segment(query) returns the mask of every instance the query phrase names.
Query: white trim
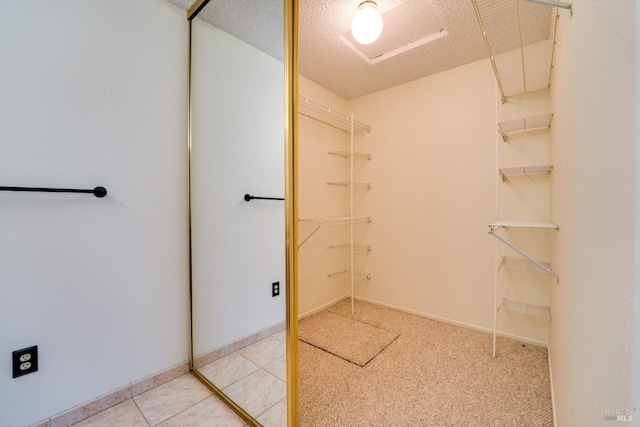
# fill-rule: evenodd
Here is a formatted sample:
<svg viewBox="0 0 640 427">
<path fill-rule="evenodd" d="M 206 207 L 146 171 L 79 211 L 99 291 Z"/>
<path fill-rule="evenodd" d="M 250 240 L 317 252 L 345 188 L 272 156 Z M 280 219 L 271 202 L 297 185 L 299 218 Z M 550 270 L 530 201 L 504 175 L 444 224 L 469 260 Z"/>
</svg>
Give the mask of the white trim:
<svg viewBox="0 0 640 427">
<path fill-rule="evenodd" d="M 553 423 L 554 427 L 558 427 L 557 423 L 556 408 L 554 388 L 551 359 L 550 350 L 549 346 L 548 348 L 547 346 L 548 359 L 548 363 L 550 383 L 550 384 L 552 407 Z"/>
<path fill-rule="evenodd" d="M 445 318 L 400 307 L 389 304 L 382 303 L 364 298 L 356 296 L 356 299 L 365 302 L 397 310 L 403 312 L 453 325 L 462 327 L 487 333 L 491 335 L 494 331 L 492 329 L 453 320 Z M 498 331 L 497 330 L 497 335 L 503 337 L 515 340 L 540 347 L 548 348 L 548 343 L 535 340 Z"/>
<path fill-rule="evenodd" d="M 308 317 L 333 305 L 341 301 L 350 297 L 350 294 L 346 294 L 344 295 L 331 301 L 311 310 L 303 314 L 299 314 L 298 319 L 298 320 L 302 320 L 303 318 Z"/>
<path fill-rule="evenodd" d="M 346 45 L 356 53 L 365 61 L 370 65 L 373 65 L 377 63 L 393 57 L 418 47 L 446 36 L 448 36 L 448 32 L 443 29 L 435 33 L 430 34 L 422 38 L 380 55 L 373 58 L 371 58 L 363 52 L 353 43 L 343 35 L 339 36 L 339 39 Z"/>
</svg>

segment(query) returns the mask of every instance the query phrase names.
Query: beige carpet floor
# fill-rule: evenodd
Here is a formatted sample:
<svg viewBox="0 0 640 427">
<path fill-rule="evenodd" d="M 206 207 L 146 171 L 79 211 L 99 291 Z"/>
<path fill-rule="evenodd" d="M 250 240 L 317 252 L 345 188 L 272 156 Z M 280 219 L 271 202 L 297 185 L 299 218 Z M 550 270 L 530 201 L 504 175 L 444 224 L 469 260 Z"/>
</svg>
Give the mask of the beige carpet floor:
<svg viewBox="0 0 640 427">
<path fill-rule="evenodd" d="M 368 363 L 396 339 L 399 335 L 393 332 L 339 314 L 327 311 L 322 311 L 300 321 L 298 334 L 299 340 L 362 367 Z"/>
<path fill-rule="evenodd" d="M 496 358 L 491 357 L 492 335 L 431 320 L 375 305 L 357 301 L 354 316 L 350 315 L 350 301 L 344 300 L 322 311 L 350 318 L 398 334 L 398 338 L 394 340 L 367 364 L 362 367 L 301 341 L 299 343 L 299 427 L 420 426 L 552 426 L 553 422 L 547 354 L 547 349 L 502 338 L 498 338 L 498 354 Z"/>
</svg>

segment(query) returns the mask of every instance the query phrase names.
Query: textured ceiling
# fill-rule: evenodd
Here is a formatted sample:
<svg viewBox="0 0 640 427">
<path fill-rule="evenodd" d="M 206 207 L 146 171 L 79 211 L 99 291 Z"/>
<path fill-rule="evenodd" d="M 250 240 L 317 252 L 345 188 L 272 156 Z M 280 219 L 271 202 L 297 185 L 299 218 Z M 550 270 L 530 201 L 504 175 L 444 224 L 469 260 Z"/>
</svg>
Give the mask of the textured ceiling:
<svg viewBox="0 0 640 427">
<path fill-rule="evenodd" d="M 199 13 L 197 17 L 202 19 L 258 49 L 281 61 L 283 60 L 284 46 L 284 35 L 283 30 L 284 10 L 283 1 L 267 0 L 211 0 Z M 187 11 L 195 0 L 167 0 Z"/>
<path fill-rule="evenodd" d="M 488 56 L 480 31 L 471 0 L 377 0 L 378 10 L 383 14 L 384 26 L 381 37 L 371 45 L 359 45 L 352 37 L 350 31 L 351 20 L 361 0 L 299 0 L 299 72 L 304 76 L 346 99 L 352 99 L 484 58 Z M 279 60 L 283 59 L 283 7 L 281 1 L 255 0 L 212 0 L 198 16 Z M 167 0 L 186 10 L 193 4 L 193 0 Z"/>
</svg>

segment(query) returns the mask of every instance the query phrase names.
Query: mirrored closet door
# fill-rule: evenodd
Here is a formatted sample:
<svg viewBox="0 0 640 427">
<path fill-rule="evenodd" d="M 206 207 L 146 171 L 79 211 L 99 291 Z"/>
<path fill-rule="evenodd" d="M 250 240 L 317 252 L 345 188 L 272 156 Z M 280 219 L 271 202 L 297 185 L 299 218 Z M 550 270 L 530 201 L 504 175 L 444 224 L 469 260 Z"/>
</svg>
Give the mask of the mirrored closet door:
<svg viewBox="0 0 640 427">
<path fill-rule="evenodd" d="M 286 320 L 285 181 L 285 105 L 287 88 L 285 82 L 285 13 L 284 0 L 257 0 L 235 1 L 212 0 L 198 3 L 190 12 L 191 50 L 190 66 L 191 96 L 190 146 L 192 302 L 192 339 L 193 371 L 249 422 L 258 425 L 285 427 L 287 423 L 286 348 Z"/>
</svg>

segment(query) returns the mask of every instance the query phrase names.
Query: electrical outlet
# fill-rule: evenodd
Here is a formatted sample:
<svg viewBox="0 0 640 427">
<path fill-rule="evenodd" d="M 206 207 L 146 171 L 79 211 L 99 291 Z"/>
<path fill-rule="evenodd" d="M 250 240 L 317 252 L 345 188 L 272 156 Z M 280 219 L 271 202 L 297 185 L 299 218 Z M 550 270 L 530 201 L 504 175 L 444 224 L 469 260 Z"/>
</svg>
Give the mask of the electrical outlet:
<svg viewBox="0 0 640 427">
<path fill-rule="evenodd" d="M 280 287 L 279 282 L 276 282 L 272 283 L 272 297 L 275 297 L 279 295 L 280 291 Z"/>
<path fill-rule="evenodd" d="M 14 378 L 34 372 L 38 371 L 38 361 L 37 346 L 34 346 L 18 350 L 12 352 L 13 370 L 13 378 Z"/>
</svg>

